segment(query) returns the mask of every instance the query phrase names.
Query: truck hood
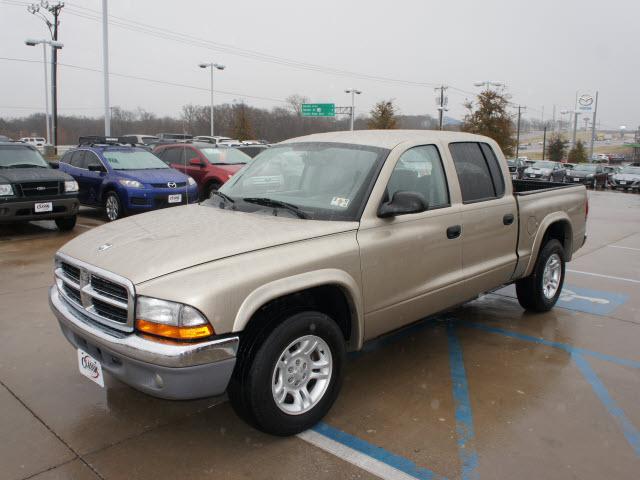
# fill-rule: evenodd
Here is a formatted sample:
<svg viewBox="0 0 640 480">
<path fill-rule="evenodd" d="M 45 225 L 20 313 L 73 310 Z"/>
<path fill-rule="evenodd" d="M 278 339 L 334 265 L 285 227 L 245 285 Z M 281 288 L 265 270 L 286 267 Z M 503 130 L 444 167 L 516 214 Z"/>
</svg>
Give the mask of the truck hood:
<svg viewBox="0 0 640 480">
<path fill-rule="evenodd" d="M 47 181 L 69 181 L 74 179 L 69 175 L 56 169 L 48 168 L 39 168 L 20 168 L 0 169 L 0 183 L 13 183 Z"/>
<path fill-rule="evenodd" d="M 285 244 L 357 229 L 358 222 L 318 221 L 225 210 L 205 204 L 196 204 L 155 211 L 130 217 L 95 228 L 75 238 L 63 246 L 60 252 L 87 263 L 123 276 L 136 284 L 186 268 L 236 255 Z"/>
</svg>

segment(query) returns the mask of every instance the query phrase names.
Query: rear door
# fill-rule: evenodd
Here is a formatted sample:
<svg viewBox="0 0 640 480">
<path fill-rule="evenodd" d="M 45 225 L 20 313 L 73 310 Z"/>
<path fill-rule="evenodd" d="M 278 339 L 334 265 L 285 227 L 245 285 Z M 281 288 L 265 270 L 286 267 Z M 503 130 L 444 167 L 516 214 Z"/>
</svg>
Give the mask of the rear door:
<svg viewBox="0 0 640 480">
<path fill-rule="evenodd" d="M 516 265 L 517 231 L 517 205 L 510 188 L 506 186 L 505 176 L 492 147 L 488 143 L 476 142 L 458 142 L 449 144 L 449 149 L 459 182 L 462 200 L 462 258 L 465 280 L 465 286 L 470 298 L 481 292 L 489 290 L 509 281 Z"/>
</svg>

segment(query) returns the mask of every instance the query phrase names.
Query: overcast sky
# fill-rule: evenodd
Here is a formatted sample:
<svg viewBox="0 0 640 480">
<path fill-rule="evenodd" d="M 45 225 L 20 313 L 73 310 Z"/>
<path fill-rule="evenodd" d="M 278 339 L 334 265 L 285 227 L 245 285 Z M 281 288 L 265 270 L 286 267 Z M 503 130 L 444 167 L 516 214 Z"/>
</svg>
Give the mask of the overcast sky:
<svg viewBox="0 0 640 480">
<path fill-rule="evenodd" d="M 391 1 L 240 1 L 183 0 L 174 2 L 109 0 L 110 72 L 198 87 L 172 86 L 113 75 L 111 79 L 111 105 L 132 109 L 139 107 L 160 114 L 177 115 L 185 103 L 209 103 L 209 75 L 197 66 L 202 61 L 217 61 L 228 67 L 215 75 L 215 90 L 233 93 L 216 93 L 216 104 L 240 100 L 259 107 L 271 107 L 295 92 L 315 101 L 349 105 L 350 99 L 343 89 L 354 86 L 364 92 L 357 99 L 356 111 L 366 112 L 379 100 L 394 98 L 402 114 L 436 114 L 433 85 L 443 83 L 460 90 L 449 89 L 450 116 L 460 118 L 463 114 L 462 102 L 478 90 L 472 83 L 482 80 L 505 81 L 513 101 L 528 106 L 527 116 L 551 118 L 553 108 L 572 108 L 577 90 L 600 93 L 599 118 L 603 127 L 614 128 L 624 124 L 631 130 L 640 126 L 640 44 L 638 33 L 640 2 L 633 0 L 538 0 L 526 3 L 519 0 Z M 68 0 L 61 16 L 60 40 L 65 44 L 59 62 L 95 70 L 91 71 L 59 66 L 59 112 L 101 116 L 103 102 L 101 5 L 101 0 Z M 0 116 L 16 116 L 44 110 L 42 64 L 0 60 Z M 48 34 L 42 20 L 28 13 L 22 1 L 0 0 L 0 57 L 42 61 L 42 49 L 24 46 L 24 38 L 42 38 Z M 199 45 L 174 40 L 181 34 L 196 38 Z"/>
</svg>

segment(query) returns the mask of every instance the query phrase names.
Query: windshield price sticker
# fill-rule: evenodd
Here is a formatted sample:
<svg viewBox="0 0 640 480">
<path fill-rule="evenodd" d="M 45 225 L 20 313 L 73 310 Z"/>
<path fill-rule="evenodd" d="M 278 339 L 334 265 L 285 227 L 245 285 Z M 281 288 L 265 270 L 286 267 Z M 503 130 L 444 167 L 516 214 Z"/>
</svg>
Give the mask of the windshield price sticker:
<svg viewBox="0 0 640 480">
<path fill-rule="evenodd" d="M 333 197 L 332 201 L 331 202 L 331 206 L 333 206 L 341 208 L 347 208 L 350 200 L 348 198 L 338 197 Z"/>
</svg>

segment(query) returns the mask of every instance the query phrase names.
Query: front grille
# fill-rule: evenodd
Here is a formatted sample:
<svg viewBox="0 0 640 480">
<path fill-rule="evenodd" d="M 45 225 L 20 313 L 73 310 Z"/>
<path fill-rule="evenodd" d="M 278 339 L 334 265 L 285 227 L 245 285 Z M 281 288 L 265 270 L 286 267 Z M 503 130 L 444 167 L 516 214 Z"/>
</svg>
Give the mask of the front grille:
<svg viewBox="0 0 640 480">
<path fill-rule="evenodd" d="M 67 300 L 85 316 L 96 322 L 112 328 L 126 332 L 133 331 L 135 296 L 133 284 L 127 279 L 84 263 L 59 254 L 56 262 L 57 266 L 55 272 L 56 283 L 59 291 Z"/>
<path fill-rule="evenodd" d="M 79 304 L 81 304 L 81 298 L 79 290 L 70 286 L 66 284 L 63 286 L 65 293 L 74 301 Z"/>
<path fill-rule="evenodd" d="M 77 283 L 81 282 L 80 281 L 80 269 L 77 267 L 69 264 L 65 262 L 61 262 L 61 267 L 65 274 Z"/>
<path fill-rule="evenodd" d="M 177 188 L 184 187 L 188 184 L 185 182 L 172 182 L 176 185 L 174 186 L 169 187 L 168 183 L 173 183 L 171 182 L 166 182 L 162 183 L 151 183 L 152 187 L 157 188 Z"/>
<path fill-rule="evenodd" d="M 99 293 L 108 297 L 116 299 L 126 303 L 128 298 L 128 293 L 126 288 L 120 285 L 95 275 L 91 275 L 91 287 Z"/>
<path fill-rule="evenodd" d="M 128 315 L 127 310 L 117 307 L 111 305 L 105 302 L 103 302 L 93 297 L 92 302 L 96 313 L 101 316 L 117 322 L 125 324 L 127 323 Z"/>
<path fill-rule="evenodd" d="M 19 187 L 24 197 L 53 196 L 59 195 L 61 188 L 61 182 L 57 181 L 52 181 L 48 182 L 24 182 L 19 184 Z"/>
</svg>

